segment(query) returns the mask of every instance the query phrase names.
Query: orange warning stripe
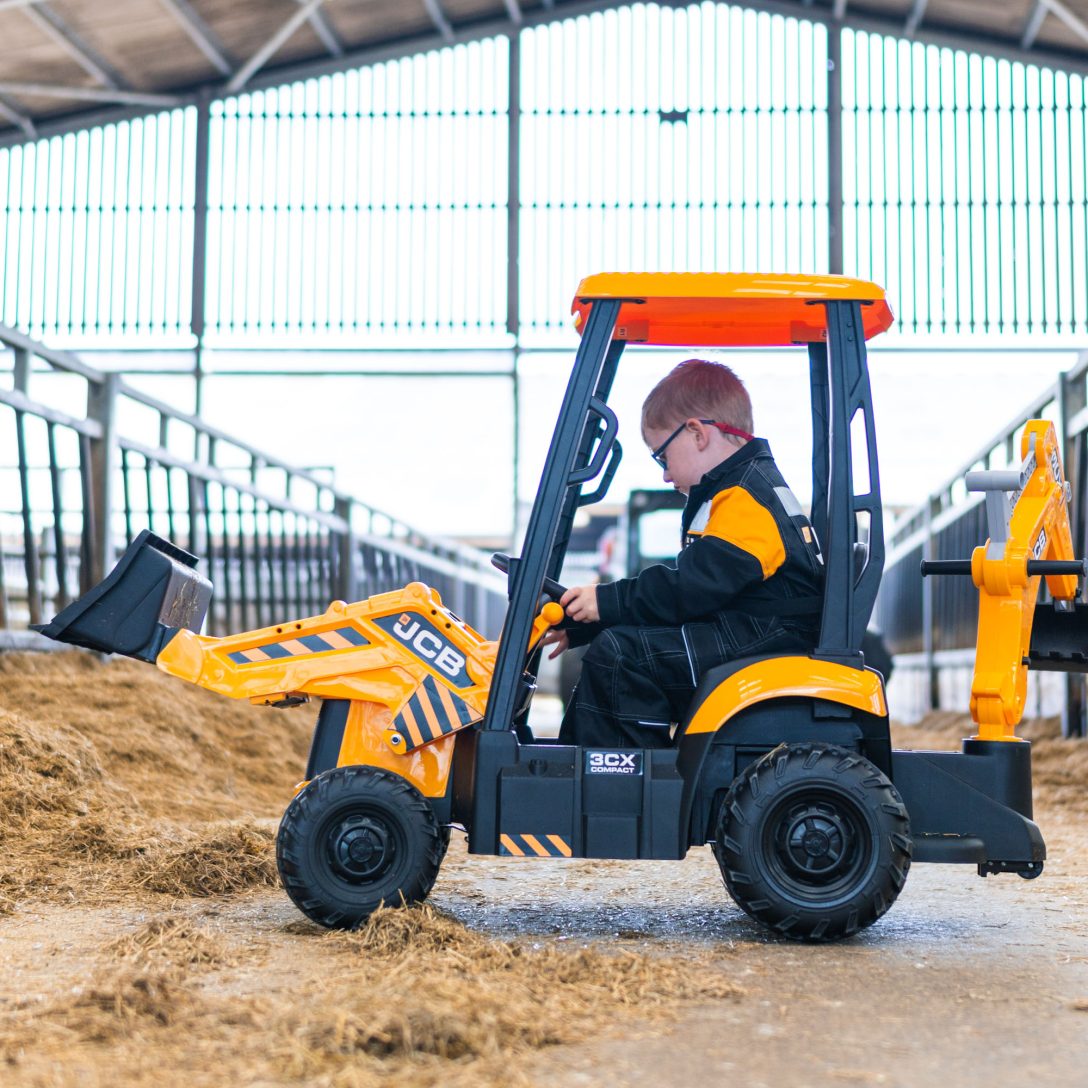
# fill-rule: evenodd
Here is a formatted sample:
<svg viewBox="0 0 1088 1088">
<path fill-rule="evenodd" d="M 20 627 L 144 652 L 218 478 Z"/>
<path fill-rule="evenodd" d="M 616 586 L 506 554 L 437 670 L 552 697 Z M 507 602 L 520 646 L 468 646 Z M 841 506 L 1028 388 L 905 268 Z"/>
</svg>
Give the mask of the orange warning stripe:
<svg viewBox="0 0 1088 1088">
<path fill-rule="evenodd" d="M 572 853 L 570 845 L 564 839 L 557 835 L 550 834 L 545 837 L 560 851 L 562 856 L 567 857 L 571 857 Z"/>
<path fill-rule="evenodd" d="M 426 688 L 421 685 L 416 691 L 415 695 L 421 708 L 432 738 L 436 739 L 442 736 L 444 732 L 443 725 L 438 719 Z"/>
<path fill-rule="evenodd" d="M 460 722 L 460 716 L 454 703 L 449 691 L 445 686 L 441 684 L 437 686 L 438 697 L 449 723 L 453 725 Z"/>
<path fill-rule="evenodd" d="M 413 747 L 421 746 L 424 742 L 419 726 L 411 709 L 410 705 L 406 704 L 401 711 L 399 717 L 402 718 L 408 730 Z"/>
<path fill-rule="evenodd" d="M 518 857 L 572 857 L 572 849 L 569 841 L 559 834 L 530 834 L 526 833 L 510 834 L 502 833 L 500 837 L 500 854 L 510 855 Z"/>
</svg>

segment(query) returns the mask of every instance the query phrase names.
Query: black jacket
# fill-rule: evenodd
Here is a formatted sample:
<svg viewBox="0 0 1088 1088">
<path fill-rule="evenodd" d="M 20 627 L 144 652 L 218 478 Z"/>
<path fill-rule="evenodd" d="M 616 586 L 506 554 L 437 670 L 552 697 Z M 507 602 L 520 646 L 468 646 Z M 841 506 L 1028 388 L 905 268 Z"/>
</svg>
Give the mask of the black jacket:
<svg viewBox="0 0 1088 1088">
<path fill-rule="evenodd" d="M 683 545 L 674 566 L 655 564 L 633 577 L 598 586 L 597 599 L 602 625 L 667 626 L 727 617 L 731 611 L 760 616 L 791 616 L 801 627 L 817 628 L 823 572 L 818 543 L 806 516 L 781 475 L 765 439 L 754 439 L 705 475 L 689 495 L 682 517 Z"/>
</svg>

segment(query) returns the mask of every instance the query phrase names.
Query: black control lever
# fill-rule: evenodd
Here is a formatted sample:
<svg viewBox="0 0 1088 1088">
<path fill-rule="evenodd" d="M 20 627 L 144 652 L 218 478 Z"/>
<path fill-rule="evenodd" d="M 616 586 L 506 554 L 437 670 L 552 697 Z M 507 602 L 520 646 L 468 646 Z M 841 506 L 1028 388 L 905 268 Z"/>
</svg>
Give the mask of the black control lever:
<svg viewBox="0 0 1088 1088">
<path fill-rule="evenodd" d="M 552 578 L 544 577 L 542 588 L 544 595 L 557 602 L 567 592 L 567 588 Z M 491 564 L 505 574 L 509 574 L 511 563 L 511 557 L 503 553 L 494 553 L 491 557 Z"/>
</svg>

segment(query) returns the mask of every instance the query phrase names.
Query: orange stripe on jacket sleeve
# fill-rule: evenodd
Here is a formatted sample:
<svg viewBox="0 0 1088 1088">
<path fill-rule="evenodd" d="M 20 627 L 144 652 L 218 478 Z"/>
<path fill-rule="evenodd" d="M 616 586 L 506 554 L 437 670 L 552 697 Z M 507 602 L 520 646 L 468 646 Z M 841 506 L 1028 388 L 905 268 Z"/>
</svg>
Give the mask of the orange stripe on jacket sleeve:
<svg viewBox="0 0 1088 1088">
<path fill-rule="evenodd" d="M 760 563 L 764 579 L 771 577 L 786 561 L 785 547 L 773 514 L 742 487 L 731 487 L 720 492 L 712 499 L 710 515 L 703 534 L 721 539 L 750 554 Z"/>
</svg>

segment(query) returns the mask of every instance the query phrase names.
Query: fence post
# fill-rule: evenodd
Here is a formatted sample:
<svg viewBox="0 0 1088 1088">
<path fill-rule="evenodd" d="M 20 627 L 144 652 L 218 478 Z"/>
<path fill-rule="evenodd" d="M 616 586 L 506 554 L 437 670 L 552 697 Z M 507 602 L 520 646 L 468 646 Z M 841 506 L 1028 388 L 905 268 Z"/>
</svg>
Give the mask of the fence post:
<svg viewBox="0 0 1088 1088">
<path fill-rule="evenodd" d="M 922 628 L 925 663 L 928 710 L 939 710 L 939 680 L 935 658 L 934 635 L 934 578 L 922 578 Z M 923 545 L 923 558 L 929 560 L 933 558 L 934 544 L 932 530 L 933 500 L 930 496 L 926 501 L 924 522 L 925 534 Z"/>
<path fill-rule="evenodd" d="M 352 512 L 353 502 L 349 497 L 337 496 L 334 501 L 334 514 L 344 521 L 346 528 L 339 536 L 339 549 L 337 579 L 335 591 L 338 598 L 350 603 L 357 599 L 357 587 L 355 573 L 356 538 L 352 527 Z"/>
<path fill-rule="evenodd" d="M 91 584 L 98 584 L 113 567 L 115 558 L 111 528 L 114 499 L 115 478 L 119 463 L 117 442 L 116 403 L 121 382 L 120 375 L 108 372 L 101 383 L 88 382 L 87 417 L 99 423 L 102 435 L 90 440 L 91 484 L 90 492 L 91 506 L 83 515 L 92 522 L 89 537 L 91 544 Z"/>
<path fill-rule="evenodd" d="M 842 23 L 836 20 L 827 26 L 827 88 L 828 218 L 829 236 L 828 271 L 840 275 L 844 270 L 843 231 L 844 224 L 842 114 Z"/>
<path fill-rule="evenodd" d="M 24 569 L 27 587 L 26 598 L 30 624 L 42 622 L 42 597 L 37 544 L 34 534 L 29 480 L 30 468 L 26 446 L 24 413 L 16 409 L 15 416 L 19 480 L 22 514 L 23 548 Z M 24 348 L 14 348 L 13 385 L 16 392 L 28 395 L 32 362 L 30 352 Z"/>
<path fill-rule="evenodd" d="M 1085 405 L 1083 378 L 1079 379 L 1080 384 L 1075 388 L 1071 386 L 1067 372 L 1062 371 L 1057 379 L 1059 441 L 1066 480 L 1070 483 L 1072 498 L 1070 516 L 1073 523 L 1071 527 L 1075 551 L 1083 549 L 1086 543 L 1084 502 L 1085 488 L 1080 455 L 1083 443 L 1079 436 L 1072 436 L 1069 432 L 1070 421 Z M 1065 673 L 1064 678 L 1064 695 L 1061 712 L 1061 730 L 1064 737 L 1084 737 L 1086 733 L 1086 720 L 1085 679 L 1081 674 Z"/>
</svg>

